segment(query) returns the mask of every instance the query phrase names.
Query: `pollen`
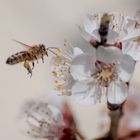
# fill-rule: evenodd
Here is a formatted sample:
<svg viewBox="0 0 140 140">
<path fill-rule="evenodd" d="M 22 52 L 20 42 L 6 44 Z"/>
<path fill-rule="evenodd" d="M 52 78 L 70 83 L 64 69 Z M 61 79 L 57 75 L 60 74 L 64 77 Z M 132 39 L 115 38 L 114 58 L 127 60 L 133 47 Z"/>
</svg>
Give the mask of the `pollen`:
<svg viewBox="0 0 140 140">
<path fill-rule="evenodd" d="M 54 66 L 58 66 L 57 67 L 61 65 L 58 63 L 54 63 Z"/>
<path fill-rule="evenodd" d="M 92 20 L 98 21 L 99 20 L 99 16 L 100 15 L 96 14 L 92 17 Z"/>
<path fill-rule="evenodd" d="M 52 71 L 53 76 L 56 77 L 60 77 L 62 74 L 62 72 L 60 71 Z"/>
<path fill-rule="evenodd" d="M 59 83 L 59 81 L 57 80 L 54 81 L 55 83 Z"/>
<path fill-rule="evenodd" d="M 60 89 L 64 86 L 60 83 L 59 83 L 55 86 L 59 89 Z"/>
<path fill-rule="evenodd" d="M 58 54 L 57 52 L 55 57 L 57 58 L 60 58 L 62 54 L 61 53 L 60 51 Z"/>
<path fill-rule="evenodd" d="M 116 79 L 116 68 L 114 64 L 110 64 L 106 65 L 101 63 L 100 66 L 101 67 L 98 67 L 95 74 L 94 73 L 94 77 L 97 81 L 98 79 L 98 81 L 101 86 L 108 87 L 110 83 Z"/>
<path fill-rule="evenodd" d="M 63 95 L 66 95 L 67 93 L 67 95 L 71 93 L 71 89 L 62 89 L 64 90 L 60 93 Z"/>
</svg>

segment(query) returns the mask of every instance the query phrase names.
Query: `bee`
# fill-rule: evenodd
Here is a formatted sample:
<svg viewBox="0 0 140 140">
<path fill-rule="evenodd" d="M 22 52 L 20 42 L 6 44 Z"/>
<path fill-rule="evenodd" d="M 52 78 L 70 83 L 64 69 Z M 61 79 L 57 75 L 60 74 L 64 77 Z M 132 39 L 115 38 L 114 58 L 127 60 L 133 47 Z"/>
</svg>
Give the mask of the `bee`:
<svg viewBox="0 0 140 140">
<path fill-rule="evenodd" d="M 60 50 L 58 48 L 54 47 L 47 47 L 44 45 L 43 44 L 30 46 L 19 41 L 15 40 L 14 41 L 16 42 L 23 46 L 24 46 L 25 50 L 26 49 L 25 51 L 21 51 L 12 55 L 6 60 L 6 64 L 13 65 L 20 63 L 24 62 L 23 63 L 23 65 L 26 70 L 27 68 L 28 74 L 30 74 L 31 77 L 32 75 L 32 70 L 34 69 L 35 63 L 33 62 L 37 61 L 38 64 L 38 59 L 42 59 L 43 64 L 44 62 L 44 56 L 47 56 L 48 58 L 48 52 L 50 52 L 56 55 L 58 54 L 54 52 L 53 49 L 57 50 L 59 52 Z M 32 67 L 31 69 L 30 63 L 32 63 Z"/>
</svg>

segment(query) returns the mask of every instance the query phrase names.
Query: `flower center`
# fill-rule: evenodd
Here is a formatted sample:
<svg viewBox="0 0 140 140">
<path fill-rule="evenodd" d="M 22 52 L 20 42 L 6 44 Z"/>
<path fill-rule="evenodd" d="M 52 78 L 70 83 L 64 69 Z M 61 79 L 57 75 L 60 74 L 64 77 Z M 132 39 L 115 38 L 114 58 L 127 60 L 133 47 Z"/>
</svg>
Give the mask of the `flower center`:
<svg viewBox="0 0 140 140">
<path fill-rule="evenodd" d="M 101 86 L 108 87 L 110 83 L 116 79 L 116 69 L 115 64 L 105 64 L 101 62 L 96 62 L 96 69 L 97 67 L 95 74 L 93 75 L 96 80 L 98 80 L 98 81 Z"/>
</svg>

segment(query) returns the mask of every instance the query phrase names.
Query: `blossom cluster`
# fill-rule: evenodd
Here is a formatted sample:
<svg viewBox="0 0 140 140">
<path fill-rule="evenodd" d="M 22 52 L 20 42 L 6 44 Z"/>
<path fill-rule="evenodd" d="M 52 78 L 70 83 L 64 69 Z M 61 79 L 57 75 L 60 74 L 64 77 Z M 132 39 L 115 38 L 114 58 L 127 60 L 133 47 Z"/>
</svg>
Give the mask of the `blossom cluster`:
<svg viewBox="0 0 140 140">
<path fill-rule="evenodd" d="M 21 121 L 24 126 L 24 127 L 29 135 L 36 138 L 40 138 L 50 140 L 74 140 L 81 139 L 75 122 L 74 117 L 70 109 L 68 104 L 63 100 L 62 101 L 59 97 L 55 97 L 58 95 L 51 95 L 51 97 L 50 99 L 50 95 L 49 98 L 50 101 L 47 101 L 42 99 L 39 101 L 31 101 L 26 103 L 24 107 L 24 111 L 22 113 Z M 53 99 L 54 100 L 50 100 L 52 97 Z"/>
<path fill-rule="evenodd" d="M 101 101 L 101 96 L 106 94 L 109 109 L 114 110 L 118 109 L 127 99 L 130 81 L 134 72 L 135 66 L 137 61 L 140 60 L 140 24 L 139 13 L 134 18 L 117 13 L 94 14 L 90 13 L 85 18 L 84 22 L 82 26 L 78 26 L 81 36 L 90 44 L 95 51 L 95 54 L 90 54 L 84 51 L 78 47 L 74 47 L 67 39 L 64 43 L 65 48 L 63 49 L 51 59 L 51 71 L 54 78 L 54 88 L 56 92 L 60 95 L 66 95 L 74 97 L 79 103 L 86 104 L 93 104 L 97 103 Z M 40 101 L 42 102 L 34 102 L 25 110 L 23 119 L 26 121 L 28 133 L 33 136 L 38 138 L 42 138 L 50 140 L 82 140 L 83 138 L 80 134 L 77 129 L 76 122 L 67 104 L 63 104 L 61 108 L 58 105 L 47 102 Z"/>
<path fill-rule="evenodd" d="M 129 84 L 133 74 L 136 63 L 140 58 L 140 37 L 139 18 L 132 18 L 128 16 L 125 16 L 119 13 L 93 14 L 91 13 L 86 15 L 83 26 L 78 26 L 82 37 L 89 42 L 95 51 L 95 54 L 92 55 L 84 52 L 78 47 L 73 47 L 70 42 L 66 41 L 65 42 L 66 49 L 62 50 L 62 54 L 54 58 L 51 64 L 53 76 L 55 77 L 55 88 L 59 94 L 64 95 L 70 95 L 75 98 L 79 102 L 85 104 L 94 104 L 101 101 L 101 95 L 106 94 L 108 104 L 111 109 L 116 109 L 123 103 L 124 103 L 128 95 Z"/>
</svg>

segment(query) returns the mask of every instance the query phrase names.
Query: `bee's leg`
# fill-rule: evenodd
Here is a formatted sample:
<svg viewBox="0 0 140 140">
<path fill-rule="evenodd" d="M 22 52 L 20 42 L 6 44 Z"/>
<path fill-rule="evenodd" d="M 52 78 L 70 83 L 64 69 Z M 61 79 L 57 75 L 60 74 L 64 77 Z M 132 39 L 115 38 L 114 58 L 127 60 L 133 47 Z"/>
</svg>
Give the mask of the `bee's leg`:
<svg viewBox="0 0 140 140">
<path fill-rule="evenodd" d="M 42 57 L 42 61 L 44 64 L 44 55 L 42 53 L 41 59 Z"/>
<path fill-rule="evenodd" d="M 32 52 L 32 55 L 37 61 L 38 64 L 38 59 L 36 55 L 34 55 L 36 54 Z"/>
<path fill-rule="evenodd" d="M 32 71 L 34 68 L 35 64 L 36 63 L 32 62 Z"/>
<path fill-rule="evenodd" d="M 26 74 L 30 74 L 31 77 L 32 75 L 32 70 L 28 62 L 26 60 L 24 63 L 24 67 L 27 69 L 28 73 Z"/>
<path fill-rule="evenodd" d="M 48 52 L 47 51 L 45 52 L 46 56 L 48 56 Z"/>
<path fill-rule="evenodd" d="M 35 56 L 34 56 L 37 61 L 37 63 L 39 63 L 38 60 L 39 59 Z"/>
</svg>

